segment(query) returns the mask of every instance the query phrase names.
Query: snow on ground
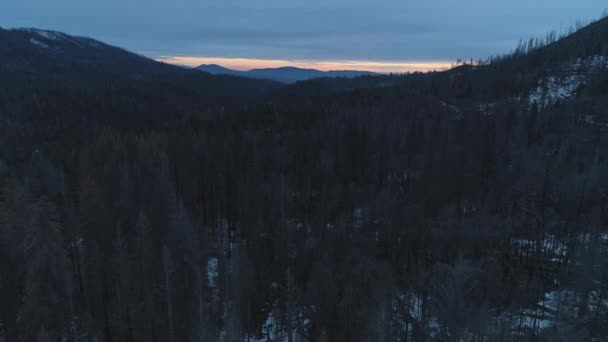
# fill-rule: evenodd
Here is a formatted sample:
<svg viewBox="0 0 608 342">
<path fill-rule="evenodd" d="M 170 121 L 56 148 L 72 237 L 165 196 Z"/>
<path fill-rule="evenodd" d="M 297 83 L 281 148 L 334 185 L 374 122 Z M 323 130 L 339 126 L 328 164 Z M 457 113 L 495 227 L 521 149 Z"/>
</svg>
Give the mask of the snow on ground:
<svg viewBox="0 0 608 342">
<path fill-rule="evenodd" d="M 580 58 L 564 67 L 556 74 L 539 81 L 538 86 L 529 93 L 529 104 L 537 103 L 540 108 L 542 108 L 575 95 L 578 88 L 588 82 L 590 74 L 597 72 L 608 66 L 608 56 L 593 56 L 583 59 Z"/>
<path fill-rule="evenodd" d="M 417 295 L 410 295 L 412 296 L 408 296 L 407 303 L 409 313 L 413 318 L 417 320 L 421 320 L 422 316 L 422 306 L 423 302 L 421 298 Z"/>
<path fill-rule="evenodd" d="M 423 317 L 423 301 L 421 296 L 417 294 L 413 293 L 408 293 L 400 296 L 401 302 L 407 306 L 409 315 L 414 319 L 420 323 L 422 323 Z M 427 331 L 431 337 L 435 337 L 439 335 L 441 327 L 439 320 L 435 317 L 430 315 L 425 318 L 427 319 L 426 326 Z M 412 331 L 412 329 L 405 329 L 408 328 L 404 326 L 404 330 Z M 406 322 L 405 325 L 410 324 Z"/>
<path fill-rule="evenodd" d="M 69 242 L 70 247 L 73 248 L 78 248 L 82 247 L 84 243 L 84 239 L 81 237 L 76 237 L 76 238 Z"/>
<path fill-rule="evenodd" d="M 63 33 L 47 30 L 35 29 L 31 28 L 27 28 L 25 29 L 21 29 L 21 31 L 28 32 L 36 35 L 42 38 L 55 41 L 62 40 L 66 39 L 66 37 Z"/>
<path fill-rule="evenodd" d="M 538 307 L 525 309 L 522 311 L 520 323 L 521 327 L 531 329 L 537 332 L 555 325 L 556 317 L 551 312 L 557 312 L 562 295 L 562 293 L 555 291 L 548 291 L 537 303 Z M 542 308 L 547 310 L 540 309 Z"/>
<path fill-rule="evenodd" d="M 285 326 L 281 322 L 280 311 L 278 310 L 276 305 L 273 305 L 261 329 L 261 336 L 247 336 L 243 338 L 243 342 L 285 342 L 289 341 L 289 334 Z M 306 341 L 297 331 L 306 330 L 310 328 L 310 320 L 304 319 L 302 313 L 298 313 L 294 313 L 293 326 L 293 330 L 291 333 L 291 341 Z M 223 342 L 227 341 L 227 334 L 225 330 L 219 332 L 218 341 Z"/>
<path fill-rule="evenodd" d="M 36 30 L 35 32 L 40 36 L 50 40 L 58 40 L 62 39 L 61 35 L 55 32 L 43 30 Z"/>
<path fill-rule="evenodd" d="M 30 41 L 30 43 L 39 47 L 42 48 L 46 49 L 50 47 L 47 44 L 40 41 L 34 38 L 31 38 Z"/>
<path fill-rule="evenodd" d="M 68 42 L 75 45 L 80 46 L 85 45 L 94 48 L 99 49 L 105 47 L 101 43 L 93 39 L 81 37 L 75 37 L 59 32 L 54 31 L 37 29 L 29 28 L 24 28 L 15 30 L 29 33 L 33 35 L 30 39 L 31 43 L 40 47 L 47 48 L 54 42 Z"/>
<path fill-rule="evenodd" d="M 263 338 L 251 337 L 248 338 L 248 342 L 258 342 L 275 341 L 280 342 L 288 340 L 286 336 L 279 331 L 278 326 L 275 309 L 269 313 L 269 314 L 262 328 Z"/>
<path fill-rule="evenodd" d="M 297 331 L 307 331 L 310 327 L 311 323 L 309 319 L 305 319 L 301 310 L 297 309 L 293 312 L 292 325 L 292 330 L 290 333 L 286 326 L 280 323 L 279 311 L 275 305 L 274 305 L 265 322 L 262 328 L 263 337 L 261 339 L 254 337 L 249 338 L 248 342 L 267 342 L 269 341 L 284 342 L 290 341 L 289 336 L 291 333 L 291 341 L 304 341 L 304 338 Z"/>
<path fill-rule="evenodd" d="M 553 261 L 559 261 L 567 255 L 568 249 L 564 242 L 560 241 L 555 235 L 551 234 L 547 234 L 540 242 L 541 253 L 554 256 Z M 533 253 L 537 247 L 537 241 L 528 239 L 513 239 L 512 244 L 517 247 L 521 250 L 523 255 L 529 255 Z"/>
<path fill-rule="evenodd" d="M 540 246 L 540 252 L 549 257 L 552 262 L 562 262 L 568 254 L 569 251 L 566 243 L 553 234 L 546 234 L 538 245 L 536 240 L 521 238 L 516 238 L 511 240 L 512 245 L 517 248 L 525 257 L 533 254 L 538 246 Z M 583 244 L 590 244 L 593 235 L 589 233 L 582 233 L 577 236 L 578 243 Z M 608 244 L 608 233 L 600 233 L 599 235 L 600 243 L 605 245 Z"/>
<path fill-rule="evenodd" d="M 217 283 L 218 273 L 218 259 L 215 257 L 209 257 L 207 263 L 207 275 L 208 287 L 211 288 L 215 288 Z"/>
<path fill-rule="evenodd" d="M 607 66 L 608 66 L 608 56 L 595 55 L 584 59 L 578 58 L 576 62 L 572 64 L 569 70 L 570 72 L 583 71 L 592 72 L 601 70 Z"/>
<path fill-rule="evenodd" d="M 546 292 L 537 304 L 535 308 L 524 309 L 521 313 L 521 327 L 531 329 L 537 333 L 547 328 L 554 326 L 561 320 L 567 320 L 578 316 L 580 304 L 580 293 L 575 289 L 564 289 L 560 290 L 554 290 Z M 594 312 L 600 305 L 608 309 L 608 301 L 600 296 L 596 290 L 593 290 L 588 293 L 587 302 L 587 308 L 590 312 Z"/>
<path fill-rule="evenodd" d="M 546 106 L 573 96 L 578 87 L 584 84 L 586 77 L 582 75 L 576 74 L 574 75 L 569 75 L 565 77 L 555 76 L 551 76 L 540 82 L 536 89 L 533 90 L 530 95 L 530 103 L 536 102 L 541 108 Z"/>
<path fill-rule="evenodd" d="M 517 323 L 519 327 L 529 329 L 535 333 L 538 333 L 557 324 L 559 322 L 577 317 L 581 302 L 581 294 L 580 289 L 567 288 L 556 290 L 552 290 L 545 292 L 536 305 L 521 310 L 518 315 L 519 318 Z M 568 254 L 568 248 L 565 243 L 561 241 L 555 236 L 551 234 L 547 234 L 538 244 L 535 240 L 523 239 L 516 239 L 512 240 L 512 244 L 520 249 L 524 255 L 530 255 L 539 245 L 542 252 L 550 257 L 549 261 L 556 262 L 561 262 Z M 590 312 L 594 312 L 601 307 L 608 311 L 608 300 L 602 297 L 597 290 L 591 290 L 587 295 L 587 307 Z M 593 235 L 589 233 L 582 233 L 577 236 L 578 243 L 585 245 L 591 242 Z M 601 233 L 599 236 L 601 243 L 608 244 L 608 233 Z M 555 279 L 553 283 L 559 287 L 560 281 Z"/>
</svg>

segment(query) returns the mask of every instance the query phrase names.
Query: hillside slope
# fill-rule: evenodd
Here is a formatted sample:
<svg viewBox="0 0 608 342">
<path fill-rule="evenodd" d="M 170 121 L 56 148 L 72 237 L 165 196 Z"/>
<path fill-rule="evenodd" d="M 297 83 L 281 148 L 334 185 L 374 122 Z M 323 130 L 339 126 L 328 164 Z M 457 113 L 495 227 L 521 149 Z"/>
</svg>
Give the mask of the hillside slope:
<svg viewBox="0 0 608 342">
<path fill-rule="evenodd" d="M 281 85 L 275 82 L 207 74 L 157 62 L 89 38 L 76 37 L 58 32 L 34 29 L 20 29 L 8 30 L 0 29 L 0 76 L 5 83 L 12 86 L 3 89 L 3 95 L 0 99 L 0 107 L 12 113 L 33 111 L 24 108 L 23 99 L 37 99 L 26 103 L 37 102 L 35 111 L 50 115 L 62 111 L 72 112 L 77 111 L 87 115 L 117 113 L 122 115 L 137 114 L 148 116 L 173 114 L 195 110 L 203 110 L 209 106 L 234 104 L 266 96 Z"/>
<path fill-rule="evenodd" d="M 594 79 L 600 76 L 608 63 L 608 18 L 602 18 L 560 39 L 556 37 L 529 50 L 518 48 L 511 54 L 491 58 L 480 65 L 463 65 L 446 71 L 427 73 L 415 73 L 404 75 L 384 75 L 363 77 L 352 79 L 317 79 L 300 82 L 280 90 L 281 96 L 300 97 L 310 97 L 328 96 L 351 91 L 361 91 L 366 89 L 371 92 L 376 92 L 375 88 L 382 88 L 389 92 L 405 93 L 415 95 L 429 94 L 440 97 L 474 99 L 478 101 L 494 101 L 508 97 L 540 100 L 542 96 L 548 103 L 574 95 L 581 85 L 595 83 Z"/>
</svg>

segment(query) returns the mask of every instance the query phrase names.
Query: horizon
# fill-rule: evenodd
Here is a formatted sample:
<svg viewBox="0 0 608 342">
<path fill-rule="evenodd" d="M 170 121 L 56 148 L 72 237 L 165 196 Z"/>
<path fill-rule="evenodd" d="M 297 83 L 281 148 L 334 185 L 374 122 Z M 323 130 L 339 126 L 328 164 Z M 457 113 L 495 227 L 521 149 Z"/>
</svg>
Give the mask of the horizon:
<svg viewBox="0 0 608 342">
<path fill-rule="evenodd" d="M 230 0 L 220 3 L 211 3 L 195 0 L 181 0 L 176 2 L 133 0 L 129 1 L 109 0 L 93 5 L 74 0 L 57 0 L 51 5 L 40 4 L 40 0 L 9 0 L 0 15 L 2 27 L 37 27 L 90 37 L 118 46 L 153 59 L 179 65 L 216 64 L 236 70 L 290 66 L 321 70 L 347 70 L 389 73 L 441 70 L 448 68 L 457 60 L 482 59 L 511 52 L 520 40 L 543 36 L 551 30 L 561 31 L 579 20 L 589 21 L 599 17 L 606 4 L 593 0 L 582 0 L 575 3 L 565 0 L 532 2 L 521 0 L 495 4 L 480 0 L 471 0 L 465 3 L 441 0 L 432 3 L 390 0 L 374 3 L 363 0 L 334 0 L 314 5 L 289 1 L 270 0 L 248 3 Z"/>
<path fill-rule="evenodd" d="M 456 61 L 343 61 L 301 60 L 283 60 L 240 58 L 204 57 L 174 56 L 162 56 L 154 60 L 175 65 L 186 66 L 194 68 L 203 65 L 216 65 L 237 71 L 248 71 L 256 69 L 270 68 L 293 67 L 304 69 L 312 69 L 326 72 L 329 71 L 362 71 L 373 72 L 382 74 L 416 72 L 424 72 L 439 71 L 449 69 Z"/>
</svg>

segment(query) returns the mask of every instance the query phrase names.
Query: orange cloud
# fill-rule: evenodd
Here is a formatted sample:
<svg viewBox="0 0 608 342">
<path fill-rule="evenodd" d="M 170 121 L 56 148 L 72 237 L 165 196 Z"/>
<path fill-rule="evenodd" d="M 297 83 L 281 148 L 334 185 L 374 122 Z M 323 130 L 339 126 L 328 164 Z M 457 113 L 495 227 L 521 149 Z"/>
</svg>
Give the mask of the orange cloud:
<svg viewBox="0 0 608 342">
<path fill-rule="evenodd" d="M 260 59 L 238 58 L 203 57 L 181 56 L 164 56 L 156 59 L 159 61 L 172 64 L 186 65 L 194 67 L 203 64 L 218 64 L 230 69 L 241 70 L 247 70 L 259 68 L 273 68 L 287 66 L 292 66 L 302 68 L 311 68 L 325 71 L 334 70 L 346 70 L 371 71 L 381 73 L 402 73 L 407 72 L 444 70 L 449 68 L 453 62 L 445 61 L 408 61 L 404 62 L 392 61 L 348 61 L 344 60 L 340 61 L 304 60 L 282 60 Z"/>
</svg>

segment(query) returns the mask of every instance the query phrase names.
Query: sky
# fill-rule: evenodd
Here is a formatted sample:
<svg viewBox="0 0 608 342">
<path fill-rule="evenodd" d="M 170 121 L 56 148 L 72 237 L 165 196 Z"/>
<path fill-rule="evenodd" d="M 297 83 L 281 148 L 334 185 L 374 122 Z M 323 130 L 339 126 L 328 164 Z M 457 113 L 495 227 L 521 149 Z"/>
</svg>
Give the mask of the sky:
<svg viewBox="0 0 608 342">
<path fill-rule="evenodd" d="M 218 64 L 241 70 L 289 65 L 327 70 L 365 70 L 387 72 L 442 69 L 458 59 L 478 59 L 511 51 L 521 39 L 543 36 L 552 29 L 564 29 L 578 20 L 587 21 L 599 17 L 608 4 L 603 0 L 423 0 L 125 0 L 1 0 L 0 27 L 32 27 L 56 30 L 76 35 L 91 37 L 166 62 L 189 65 Z"/>
</svg>

